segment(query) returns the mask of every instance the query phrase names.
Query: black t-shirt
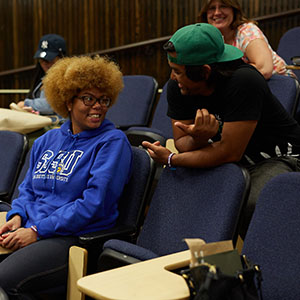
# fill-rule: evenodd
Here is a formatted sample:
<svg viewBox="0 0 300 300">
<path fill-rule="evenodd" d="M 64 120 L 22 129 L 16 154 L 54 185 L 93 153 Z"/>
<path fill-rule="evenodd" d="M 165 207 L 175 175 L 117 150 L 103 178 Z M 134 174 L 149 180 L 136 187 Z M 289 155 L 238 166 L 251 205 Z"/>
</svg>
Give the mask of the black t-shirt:
<svg viewBox="0 0 300 300">
<path fill-rule="evenodd" d="M 300 154 L 300 127 L 296 121 L 289 115 L 279 101 L 271 92 L 264 77 L 252 66 L 246 64 L 240 66 L 231 77 L 225 79 L 217 85 L 212 95 L 208 96 L 204 96 L 198 95 L 194 96 L 182 95 L 176 82 L 172 80 L 169 81 L 167 90 L 168 108 L 168 116 L 176 120 L 194 120 L 197 109 L 205 108 L 219 120 L 221 129 L 223 123 L 228 122 L 254 120 L 258 121 L 257 126 L 246 149 L 245 154 L 251 161 L 257 162 L 265 158 L 288 154 L 293 155 Z"/>
</svg>

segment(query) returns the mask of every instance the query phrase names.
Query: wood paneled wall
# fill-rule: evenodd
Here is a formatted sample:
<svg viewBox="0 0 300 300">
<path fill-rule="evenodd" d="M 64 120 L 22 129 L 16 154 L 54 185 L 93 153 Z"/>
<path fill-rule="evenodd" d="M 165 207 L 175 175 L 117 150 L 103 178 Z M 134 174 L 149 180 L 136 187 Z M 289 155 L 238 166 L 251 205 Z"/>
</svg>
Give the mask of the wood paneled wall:
<svg viewBox="0 0 300 300">
<path fill-rule="evenodd" d="M 66 38 L 69 55 L 89 53 L 170 35 L 180 27 L 195 22 L 202 0 L 0 0 L 0 74 L 4 71 L 35 64 L 33 57 L 36 47 L 41 36 L 48 33 L 57 33 Z M 146 74 L 154 76 L 162 87 L 169 75 L 169 71 L 161 42 L 148 46 L 143 46 L 133 49 L 112 53 L 112 57 L 119 63 L 124 74 Z M 300 0 L 242 0 L 242 4 L 247 15 L 254 18 L 300 8 Z M 259 23 L 272 45 L 276 50 L 280 36 L 288 29 L 300 25 L 300 15 L 294 15 L 287 17 L 261 21 Z M 0 88 L 29 88 L 34 71 L 29 71 L 7 76 L 0 76 Z M 0 107 L 6 107 L 13 98 L 17 100 L 24 96 L 6 95 L 0 96 Z"/>
</svg>

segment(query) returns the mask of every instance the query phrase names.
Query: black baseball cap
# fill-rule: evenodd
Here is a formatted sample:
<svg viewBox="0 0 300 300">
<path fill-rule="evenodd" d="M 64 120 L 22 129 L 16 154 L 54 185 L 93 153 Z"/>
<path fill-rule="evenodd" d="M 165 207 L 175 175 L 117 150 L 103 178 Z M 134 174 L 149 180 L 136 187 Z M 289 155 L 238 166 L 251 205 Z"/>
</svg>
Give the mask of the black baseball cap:
<svg viewBox="0 0 300 300">
<path fill-rule="evenodd" d="M 35 54 L 34 53 L 34 58 L 39 58 L 44 59 L 48 61 L 52 61 L 55 57 L 60 56 L 58 55 L 62 56 L 66 54 L 66 43 L 64 39 L 64 38 L 59 35 L 55 34 L 47 34 L 42 37 L 39 42 L 38 48 Z"/>
</svg>

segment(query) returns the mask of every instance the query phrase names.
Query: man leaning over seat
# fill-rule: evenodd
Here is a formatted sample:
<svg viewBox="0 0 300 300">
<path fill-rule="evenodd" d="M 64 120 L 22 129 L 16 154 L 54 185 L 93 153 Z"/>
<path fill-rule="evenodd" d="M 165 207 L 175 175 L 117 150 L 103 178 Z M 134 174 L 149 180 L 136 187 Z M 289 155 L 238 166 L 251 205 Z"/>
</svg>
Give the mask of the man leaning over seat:
<svg viewBox="0 0 300 300">
<path fill-rule="evenodd" d="M 210 24 L 200 23 L 186 26 L 178 30 L 163 47 L 167 52 L 171 73 L 167 91 L 168 107 L 168 115 L 171 119 L 175 144 L 180 153 L 174 154 L 157 142 L 153 143 L 143 142 L 143 146 L 147 148 L 153 159 L 160 163 L 175 167 L 178 166 L 204 168 L 214 167 L 229 162 L 239 162 L 249 170 L 251 177 L 251 188 L 246 211 L 242 218 L 243 223 L 240 235 L 244 236 L 253 211 L 258 194 L 265 183 L 271 178 L 278 174 L 293 171 L 299 171 L 300 164 L 298 158 L 300 151 L 300 127 L 297 123 L 286 111 L 269 89 L 263 76 L 252 66 L 241 61 L 243 54 L 238 48 L 225 44 L 220 31 Z"/>
</svg>

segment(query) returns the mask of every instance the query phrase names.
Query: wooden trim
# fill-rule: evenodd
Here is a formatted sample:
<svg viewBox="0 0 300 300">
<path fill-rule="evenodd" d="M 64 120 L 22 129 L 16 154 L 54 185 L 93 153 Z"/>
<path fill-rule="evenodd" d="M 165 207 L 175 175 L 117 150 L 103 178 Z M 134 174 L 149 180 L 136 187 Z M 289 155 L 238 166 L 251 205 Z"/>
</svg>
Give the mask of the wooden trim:
<svg viewBox="0 0 300 300">
<path fill-rule="evenodd" d="M 117 47 L 101 50 L 94 52 L 85 54 L 88 55 L 94 55 L 98 54 L 100 55 L 104 54 L 108 54 L 136 48 L 140 47 L 147 46 L 167 41 L 171 36 L 166 36 L 158 38 L 157 38 L 144 41 L 125 45 Z M 289 10 L 284 12 L 253 18 L 253 20 L 260 22 L 261 21 L 265 21 L 274 19 L 284 17 L 295 15 L 300 13 L 300 8 L 296 8 L 298 9 Z M 3 76 L 13 75 L 19 73 L 33 70 L 36 66 L 34 65 L 30 65 L 32 66 L 27 66 L 15 69 L 0 72 L 0 77 Z"/>
<path fill-rule="evenodd" d="M 1 72 L 0 71 L 0 76 L 4 76 L 11 75 L 18 73 L 29 71 L 33 70 L 36 66 L 37 65 L 29 65 L 31 66 L 27 66 L 19 68 L 9 70 Z"/>
<path fill-rule="evenodd" d="M 106 54 L 123 51 L 126 50 L 140 47 L 144 46 L 148 46 L 154 44 L 164 42 L 171 38 L 171 36 L 164 36 L 166 37 L 162 37 L 144 41 L 135 43 L 129 44 L 122 46 L 112 48 L 89 53 L 86 55 Z"/>
<path fill-rule="evenodd" d="M 252 19 L 258 22 L 263 21 L 265 21 L 278 18 L 289 16 L 295 15 L 300 13 L 300 8 L 296 8 L 298 9 L 295 9 L 279 13 L 272 14 L 270 15 L 262 16 L 254 18 Z"/>
</svg>

